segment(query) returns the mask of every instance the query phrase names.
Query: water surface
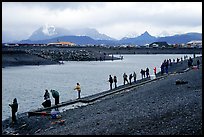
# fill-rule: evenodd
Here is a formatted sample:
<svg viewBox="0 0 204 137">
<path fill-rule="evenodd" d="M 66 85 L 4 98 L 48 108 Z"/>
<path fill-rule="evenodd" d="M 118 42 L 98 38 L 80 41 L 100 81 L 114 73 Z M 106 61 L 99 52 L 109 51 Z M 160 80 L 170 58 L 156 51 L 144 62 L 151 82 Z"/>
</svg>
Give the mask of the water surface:
<svg viewBox="0 0 204 137">
<path fill-rule="evenodd" d="M 121 85 L 123 82 L 122 76 L 124 72 L 129 75 L 135 71 L 137 75 L 137 79 L 141 79 L 140 69 L 150 68 L 150 75 L 153 75 L 153 68 L 156 67 L 158 72 L 160 70 L 160 66 L 164 59 L 173 59 L 180 58 L 184 56 L 184 54 L 165 54 L 145 55 L 141 54 L 139 55 L 124 55 L 124 60 L 106 61 L 82 61 L 84 62 L 70 61 L 64 62 L 64 65 L 53 65 L 31 66 L 26 66 L 10 67 L 2 68 L 2 120 L 9 117 L 11 115 L 10 108 L 7 104 L 12 103 L 13 98 L 17 98 L 19 105 L 19 109 L 18 113 L 26 112 L 32 109 L 42 107 L 41 103 L 45 100 L 43 100 L 44 90 L 47 89 L 54 89 L 60 92 L 60 102 L 78 98 L 77 97 L 77 92 L 73 89 L 78 81 L 81 85 L 82 92 L 81 93 L 81 97 L 83 97 L 104 91 L 109 90 L 109 85 L 108 81 L 109 75 L 116 75 L 118 79 L 118 85 Z M 189 57 L 193 57 L 193 54 L 185 54 Z M 54 104 L 54 100 L 51 96 L 51 103 Z"/>
</svg>

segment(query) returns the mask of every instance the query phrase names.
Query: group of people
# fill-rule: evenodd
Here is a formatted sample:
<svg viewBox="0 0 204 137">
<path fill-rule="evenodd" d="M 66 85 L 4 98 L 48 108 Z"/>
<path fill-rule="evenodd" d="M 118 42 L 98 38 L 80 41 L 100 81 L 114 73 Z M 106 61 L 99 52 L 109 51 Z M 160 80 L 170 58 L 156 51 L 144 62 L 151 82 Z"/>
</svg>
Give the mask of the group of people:
<svg viewBox="0 0 204 137">
<path fill-rule="evenodd" d="M 141 69 L 140 74 L 141 72 L 142 79 L 145 78 L 145 75 L 148 79 L 150 77 L 149 68 L 147 66 L 146 70 Z"/>
<path fill-rule="evenodd" d="M 18 110 L 18 105 L 17 100 L 16 98 L 13 99 L 13 103 L 8 105 L 11 107 L 12 115 L 12 123 L 15 123 L 16 121 L 16 113 Z M 51 103 L 50 94 L 48 90 L 49 89 L 45 89 L 44 98 L 45 101 L 42 103 L 43 107 L 51 107 Z M 51 89 L 50 91 L 52 95 L 55 100 L 55 105 L 59 104 L 59 99 L 60 95 L 58 91 Z M 78 82 L 76 86 L 74 89 L 75 90 L 79 91 L 78 92 L 78 99 L 80 98 L 81 88 L 80 89 L 80 85 Z"/>
<path fill-rule="evenodd" d="M 109 75 L 109 80 L 108 80 L 110 84 L 110 87 L 111 91 L 113 87 L 112 86 L 114 81 L 115 87 L 116 89 L 117 87 L 117 77 L 115 76 L 114 75 L 113 79 L 111 75 Z"/>
<path fill-rule="evenodd" d="M 193 65 L 193 59 L 190 57 L 188 61 L 188 67 L 194 66 Z"/>
<path fill-rule="evenodd" d="M 168 74 L 168 70 L 169 66 L 173 65 L 172 64 L 171 59 L 165 59 L 162 63 L 160 69 L 161 67 L 161 72 L 162 76 L 164 73 Z M 178 57 L 177 60 L 178 62 Z"/>
<path fill-rule="evenodd" d="M 193 65 L 193 59 L 190 57 L 188 60 L 188 67 L 192 67 Z M 197 68 L 198 69 L 199 69 L 200 63 L 199 58 L 196 62 Z"/>
<path fill-rule="evenodd" d="M 128 76 L 125 72 L 123 75 L 123 82 L 124 86 L 127 82 L 128 85 L 129 83 L 132 84 L 132 79 L 133 77 L 135 83 L 136 81 L 136 76 L 137 76 L 135 72 L 132 74 L 132 72 L 129 76 L 129 82 L 128 80 Z M 109 80 L 108 81 L 110 84 L 110 90 L 114 89 L 113 88 L 113 82 L 115 84 L 115 88 L 117 88 L 117 77 L 115 76 L 111 77 L 113 76 L 109 75 Z"/>
<path fill-rule="evenodd" d="M 44 99 L 45 101 L 41 104 L 45 107 L 51 107 L 51 105 L 50 94 L 47 89 L 45 89 Z M 52 90 L 49 91 L 53 94 L 52 95 L 55 100 L 55 105 L 59 104 L 59 92 L 55 90 L 50 89 Z"/>
<path fill-rule="evenodd" d="M 128 84 L 132 84 L 132 77 L 134 81 L 136 84 L 136 80 L 137 76 L 135 72 L 132 73 L 134 74 L 130 73 L 129 76 L 129 82 L 128 80 L 128 76 L 125 72 L 123 75 L 123 85 L 125 85 L 127 81 L 127 85 Z"/>
<path fill-rule="evenodd" d="M 45 89 L 44 99 L 45 101 L 41 104 L 45 107 L 51 107 L 50 93 L 49 93 L 47 89 Z M 53 94 L 52 95 L 55 100 L 55 105 L 59 104 L 59 96 L 60 96 L 58 91 L 52 89 L 49 91 Z M 78 99 L 82 97 L 80 97 L 81 91 L 80 85 L 78 82 L 76 86 L 74 89 L 75 90 L 79 91 L 78 92 Z"/>
</svg>

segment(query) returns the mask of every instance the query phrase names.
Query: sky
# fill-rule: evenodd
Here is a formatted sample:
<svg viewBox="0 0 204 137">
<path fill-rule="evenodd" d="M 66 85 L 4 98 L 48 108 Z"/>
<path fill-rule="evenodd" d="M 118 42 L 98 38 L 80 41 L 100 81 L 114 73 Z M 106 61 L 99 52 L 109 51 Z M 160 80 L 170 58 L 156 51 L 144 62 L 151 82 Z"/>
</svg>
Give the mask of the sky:
<svg viewBox="0 0 204 137">
<path fill-rule="evenodd" d="M 107 35 L 111 37 L 116 39 L 120 39 L 124 37 L 131 37 L 140 35 L 146 31 L 147 31 L 153 36 L 166 36 L 191 32 L 195 32 L 202 33 L 202 2 L 2 2 L 2 30 L 3 40 L 5 36 L 11 40 L 19 40 L 28 39 L 31 34 L 36 30 L 46 24 L 52 25 L 70 30 L 72 29 L 85 28 L 95 28 L 99 32 Z"/>
</svg>

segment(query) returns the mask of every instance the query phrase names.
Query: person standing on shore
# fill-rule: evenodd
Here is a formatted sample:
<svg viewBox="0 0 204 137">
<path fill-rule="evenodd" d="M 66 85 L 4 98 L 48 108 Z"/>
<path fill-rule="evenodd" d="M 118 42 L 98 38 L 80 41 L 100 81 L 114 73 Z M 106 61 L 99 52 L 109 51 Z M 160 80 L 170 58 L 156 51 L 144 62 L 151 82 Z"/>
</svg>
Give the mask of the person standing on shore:
<svg viewBox="0 0 204 137">
<path fill-rule="evenodd" d="M 145 72 L 146 74 L 145 70 L 141 69 L 140 74 L 141 72 L 142 78 L 142 79 L 145 78 Z"/>
<path fill-rule="evenodd" d="M 124 82 L 123 82 L 125 86 L 125 82 L 129 83 L 127 78 L 127 74 L 125 73 L 124 72 L 123 77 Z"/>
<path fill-rule="evenodd" d="M 133 73 L 134 83 L 136 83 L 136 78 L 137 76 L 135 72 Z"/>
<path fill-rule="evenodd" d="M 52 93 L 53 98 L 55 98 L 55 105 L 59 104 L 59 92 L 55 90 L 52 90 L 51 88 L 50 92 Z"/>
<path fill-rule="evenodd" d="M 167 75 L 168 73 L 168 62 L 165 62 L 165 71 Z"/>
<path fill-rule="evenodd" d="M 131 85 L 133 83 L 131 82 L 133 75 L 132 77 L 132 72 L 129 76 L 129 81 Z"/>
<path fill-rule="evenodd" d="M 9 104 L 10 108 L 11 106 L 12 114 L 12 123 L 15 123 L 16 121 L 16 113 L 18 110 L 18 105 L 17 100 L 15 97 L 13 100 L 13 104 Z"/>
<path fill-rule="evenodd" d="M 109 75 L 109 80 L 110 86 L 110 90 L 112 90 L 113 79 L 111 75 Z"/>
<path fill-rule="evenodd" d="M 47 107 L 51 107 L 51 104 L 50 95 L 47 89 L 45 89 L 44 99 L 45 101 L 41 104 L 46 108 Z"/>
<path fill-rule="evenodd" d="M 200 62 L 198 58 L 197 63 L 197 68 L 199 69 Z"/>
<path fill-rule="evenodd" d="M 165 74 L 164 73 L 164 61 L 161 65 L 161 75 Z"/>
<path fill-rule="evenodd" d="M 118 77 L 114 76 L 113 80 L 115 84 L 115 88 L 117 88 L 117 78 Z"/>
<path fill-rule="evenodd" d="M 156 67 L 154 67 L 154 73 L 156 77 Z"/>
<path fill-rule="evenodd" d="M 142 80 L 143 78 L 143 69 L 141 69 L 140 74 L 141 72 Z"/>
<path fill-rule="evenodd" d="M 80 84 L 78 82 L 76 86 L 74 89 L 75 90 L 77 90 L 78 94 L 78 99 L 82 98 L 80 97 L 81 89 Z"/>
<path fill-rule="evenodd" d="M 147 66 L 146 71 L 146 75 L 148 79 L 149 76 L 149 68 Z"/>
<path fill-rule="evenodd" d="M 193 60 L 191 57 L 189 59 L 190 63 L 191 68 L 193 65 Z"/>
</svg>

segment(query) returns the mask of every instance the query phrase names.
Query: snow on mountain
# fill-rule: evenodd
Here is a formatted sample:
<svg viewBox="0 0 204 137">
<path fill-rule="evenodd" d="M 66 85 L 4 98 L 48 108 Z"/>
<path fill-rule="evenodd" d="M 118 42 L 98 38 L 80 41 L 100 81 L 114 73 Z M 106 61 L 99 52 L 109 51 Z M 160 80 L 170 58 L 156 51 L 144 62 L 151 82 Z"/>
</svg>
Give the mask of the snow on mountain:
<svg viewBox="0 0 204 137">
<path fill-rule="evenodd" d="M 55 27 L 56 26 L 45 24 L 47 25 L 43 26 L 42 32 L 46 35 L 50 36 L 58 34 L 57 33 Z"/>
<path fill-rule="evenodd" d="M 56 27 L 53 25 L 48 25 L 46 24 L 45 26 L 41 27 L 37 30 L 33 32 L 33 34 L 28 38 L 31 40 L 39 40 L 48 39 L 61 36 L 88 36 L 96 40 L 116 40 L 104 34 L 99 33 L 96 29 L 88 28 L 76 29 L 72 29 L 68 30 L 63 28 Z"/>
<path fill-rule="evenodd" d="M 70 31 L 67 30 L 62 28 L 58 28 L 52 25 L 47 25 L 40 27 L 40 28 L 33 32 L 31 36 L 30 35 L 29 40 L 41 40 L 50 39 L 56 37 L 68 35 L 71 35 Z"/>
</svg>

